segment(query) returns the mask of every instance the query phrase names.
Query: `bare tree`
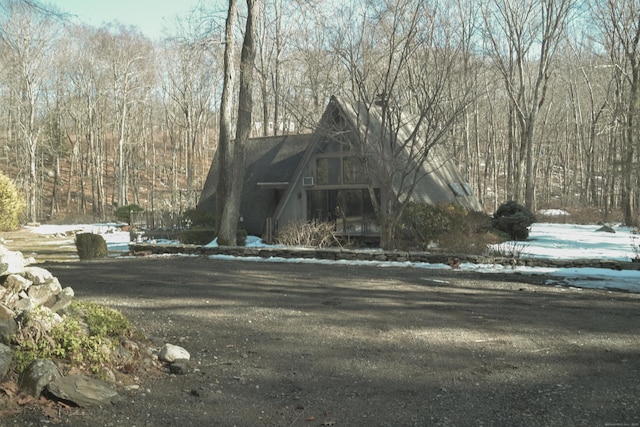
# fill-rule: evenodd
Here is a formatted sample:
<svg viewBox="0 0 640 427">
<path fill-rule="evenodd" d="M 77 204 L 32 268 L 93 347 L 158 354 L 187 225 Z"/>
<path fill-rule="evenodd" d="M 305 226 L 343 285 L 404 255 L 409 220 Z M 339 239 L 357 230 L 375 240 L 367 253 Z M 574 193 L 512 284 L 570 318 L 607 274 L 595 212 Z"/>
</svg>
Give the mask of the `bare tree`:
<svg viewBox="0 0 640 427">
<path fill-rule="evenodd" d="M 11 97 L 17 110 L 14 116 L 22 141 L 25 153 L 27 174 L 27 209 L 29 221 L 38 221 L 38 151 L 41 138 L 42 124 L 39 119 L 41 115 L 42 97 L 48 73 L 52 70 L 50 66 L 57 26 L 57 22 L 30 3 L 19 0 L 3 0 L 0 4 L 0 50 L 3 56 L 4 71 L 7 77 L 4 81 L 9 82 Z"/>
<path fill-rule="evenodd" d="M 223 211 L 229 194 L 231 185 L 229 179 L 233 166 L 234 147 L 232 139 L 232 115 L 233 105 L 232 101 L 235 88 L 235 42 L 234 31 L 237 18 L 237 0 L 229 0 L 229 4 L 225 28 L 225 48 L 223 64 L 223 73 L 224 77 L 220 109 L 219 139 L 216 153 L 218 168 L 218 174 L 216 193 L 216 227 L 218 231 L 222 226 Z"/>
<path fill-rule="evenodd" d="M 535 184 L 534 153 L 536 141 L 535 133 L 540 109 L 544 103 L 554 66 L 554 58 L 559 44 L 562 40 L 571 13 L 574 0 L 545 0 L 534 2 L 526 0 L 509 1 L 505 0 L 495 0 L 488 3 L 484 10 L 484 18 L 486 26 L 486 38 L 491 48 L 489 52 L 498 71 L 502 77 L 518 124 L 519 134 L 519 146 L 515 171 L 516 191 L 514 198 L 523 202 L 531 209 L 535 209 Z"/>
<path fill-rule="evenodd" d="M 224 204 L 222 208 L 218 233 L 218 240 L 220 244 L 228 244 L 235 245 L 240 211 L 240 206 L 245 166 L 245 146 L 250 135 L 252 126 L 252 118 L 253 99 L 252 92 L 257 26 L 258 15 L 260 4 L 260 0 L 247 0 L 248 11 L 243 44 L 241 53 L 238 104 L 238 118 L 236 128 L 236 138 L 228 152 L 227 163 L 220 166 L 221 172 L 227 174 L 225 181 L 226 186 Z"/>
<path fill-rule="evenodd" d="M 640 6 L 636 0 L 603 0 L 593 2 L 592 8 L 596 21 L 601 29 L 601 39 L 611 61 L 615 87 L 614 91 L 616 105 L 614 121 L 624 124 L 620 130 L 622 142 L 621 177 L 623 184 L 622 205 L 625 223 L 634 226 L 638 225 L 639 182 L 637 176 L 638 170 L 636 164 L 638 159 L 640 96 L 640 19 Z"/>
<path fill-rule="evenodd" d="M 85 192 L 92 194 L 92 213 L 101 219 L 106 219 L 107 205 L 104 180 L 106 165 L 105 130 L 102 123 L 108 90 L 108 71 L 106 65 L 100 59 L 99 48 L 101 44 L 102 32 L 86 27 L 77 26 L 71 28 L 68 37 L 73 42 L 66 54 L 77 59 L 69 62 L 60 69 L 70 86 L 67 113 L 70 117 L 70 123 L 65 129 L 68 140 L 71 146 L 68 173 L 67 206 L 71 203 L 72 195 L 80 198 L 79 209 L 81 213 L 87 213 L 87 204 Z M 90 189 L 86 190 L 85 178 L 90 178 Z"/>
<path fill-rule="evenodd" d="M 144 94 L 149 88 L 149 81 L 153 73 L 151 65 L 152 59 L 150 41 L 133 29 L 117 25 L 113 28 L 106 28 L 103 34 L 101 50 L 104 59 L 109 65 L 111 76 L 111 94 L 115 109 L 115 130 L 118 140 L 116 173 L 117 191 L 117 206 L 120 207 L 128 204 L 128 187 L 129 169 L 126 162 L 128 150 L 132 142 L 129 134 L 130 114 L 133 104 L 138 103 L 144 100 Z"/>
<path fill-rule="evenodd" d="M 204 148 L 202 143 L 211 115 L 211 105 L 216 93 L 218 71 L 216 59 L 210 49 L 210 45 L 201 40 L 196 29 L 189 31 L 185 30 L 179 37 L 175 37 L 168 40 L 164 50 L 164 58 L 161 75 L 161 79 L 163 90 L 171 101 L 164 106 L 173 113 L 167 115 L 168 119 L 173 121 L 169 131 L 178 133 L 171 138 L 184 142 L 184 157 L 187 195 L 192 195 L 202 183 L 198 181 L 198 162 L 204 156 Z M 194 200 L 188 200 L 190 204 L 195 205 Z"/>
<path fill-rule="evenodd" d="M 362 2 L 362 9 L 351 11 L 351 20 L 343 24 L 341 30 L 351 32 L 348 36 L 341 35 L 337 50 L 351 79 L 353 101 L 366 111 L 361 117 L 361 125 L 369 129 L 362 134 L 369 140 L 361 141 L 362 157 L 370 184 L 369 193 L 380 222 L 381 247 L 393 248 L 395 233 L 405 207 L 411 199 L 416 186 L 425 176 L 423 165 L 429 158 L 433 148 L 449 142 L 454 125 L 460 120 L 470 100 L 471 87 L 462 77 L 464 73 L 463 44 L 449 16 L 429 2 L 416 2 L 401 0 L 392 4 Z M 372 115 L 381 115 L 382 126 L 372 133 L 368 117 Z M 379 185 L 383 199 L 379 200 L 373 185 Z"/>
</svg>

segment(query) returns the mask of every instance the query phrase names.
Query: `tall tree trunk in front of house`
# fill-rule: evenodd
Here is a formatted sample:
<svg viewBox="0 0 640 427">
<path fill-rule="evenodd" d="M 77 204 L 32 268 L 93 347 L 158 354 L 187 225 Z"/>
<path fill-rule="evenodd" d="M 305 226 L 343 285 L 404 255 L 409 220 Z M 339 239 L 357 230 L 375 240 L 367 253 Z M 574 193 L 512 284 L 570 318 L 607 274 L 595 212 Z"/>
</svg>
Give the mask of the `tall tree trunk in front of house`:
<svg viewBox="0 0 640 427">
<path fill-rule="evenodd" d="M 229 173 L 232 169 L 231 160 L 233 156 L 231 136 L 232 104 L 232 100 L 235 84 L 234 59 L 235 51 L 235 39 L 233 33 L 237 16 L 237 0 L 229 0 L 229 5 L 225 31 L 225 47 L 223 71 L 224 79 L 221 100 L 220 114 L 219 137 L 218 148 L 216 152 L 218 169 L 217 173 L 218 175 L 216 191 L 216 229 L 220 231 L 222 221 L 223 211 L 227 198 L 229 183 L 228 184 Z"/>
<path fill-rule="evenodd" d="M 241 214 L 240 206 L 245 165 L 245 148 L 251 132 L 251 120 L 253 103 L 252 94 L 253 72 L 254 67 L 257 23 L 257 18 L 259 6 L 259 0 L 247 0 L 248 12 L 244 39 L 241 53 L 240 70 L 238 117 L 236 129 L 236 138 L 231 150 L 231 168 L 227 177 L 228 184 L 227 195 L 222 211 L 218 239 L 219 244 L 235 245 L 239 218 Z"/>
</svg>

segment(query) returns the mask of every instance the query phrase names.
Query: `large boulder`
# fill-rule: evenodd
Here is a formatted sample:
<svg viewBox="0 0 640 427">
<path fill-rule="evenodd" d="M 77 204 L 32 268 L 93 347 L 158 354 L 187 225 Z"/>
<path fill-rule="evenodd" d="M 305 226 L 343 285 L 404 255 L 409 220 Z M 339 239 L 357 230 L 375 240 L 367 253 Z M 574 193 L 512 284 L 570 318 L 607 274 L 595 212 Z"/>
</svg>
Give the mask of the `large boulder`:
<svg viewBox="0 0 640 427">
<path fill-rule="evenodd" d="M 47 359 L 39 359 L 32 362 L 25 370 L 22 374 L 20 380 L 20 390 L 25 393 L 36 398 L 40 396 L 45 387 L 52 381 L 61 377 L 60 371 L 52 361 Z"/>
<path fill-rule="evenodd" d="M 46 305 L 49 301 L 51 306 L 56 300 L 57 295 L 63 290 L 57 278 L 53 277 L 46 282 L 46 283 L 30 286 L 27 291 L 27 295 L 32 299 L 37 306 Z"/>
<path fill-rule="evenodd" d="M 5 276 L 11 274 L 19 274 L 23 272 L 25 267 L 28 265 L 28 261 L 24 257 L 22 253 L 18 251 L 11 251 L 4 246 L 0 244 L 0 276 Z"/>
<path fill-rule="evenodd" d="M 24 258 L 21 252 L 8 250 L 5 246 L 0 245 L 0 303 L 13 314 L 14 318 L 22 314 L 27 313 L 38 307 L 49 307 L 54 312 L 61 312 L 71 304 L 74 296 L 73 290 L 69 288 L 63 289 L 57 278 L 44 268 L 28 265 L 29 261 Z M 0 330 L 12 329 L 12 324 L 3 317 L 0 321 Z"/>
<path fill-rule="evenodd" d="M 179 359 L 186 360 L 190 360 L 190 355 L 187 350 L 179 346 L 167 343 L 160 350 L 158 355 L 158 359 L 165 362 L 171 363 Z"/>
<path fill-rule="evenodd" d="M 23 276 L 19 274 L 14 273 L 6 276 L 3 286 L 6 290 L 10 292 L 19 293 L 26 290 L 31 286 L 33 282 Z"/>
<path fill-rule="evenodd" d="M 16 313 L 8 307 L 3 304 L 0 304 L 0 337 L 9 337 L 17 333 L 17 324 L 15 320 Z"/>
<path fill-rule="evenodd" d="M 119 400 L 119 395 L 114 387 L 103 381 L 85 376 L 81 375 L 71 375 L 64 377 L 60 377 L 47 384 L 47 392 L 56 398 L 63 401 L 70 402 L 80 407 L 103 406 L 115 403 Z"/>
<path fill-rule="evenodd" d="M 4 381 L 5 377 L 9 371 L 13 361 L 13 354 L 11 348 L 1 343 L 0 344 L 0 382 Z"/>
<path fill-rule="evenodd" d="M 51 281 L 54 277 L 51 272 L 43 268 L 35 266 L 28 266 L 24 268 L 23 276 L 31 281 L 35 285 L 41 285 Z"/>
<path fill-rule="evenodd" d="M 64 287 L 56 297 L 55 301 L 50 307 L 51 310 L 56 313 L 62 313 L 70 306 L 73 301 L 74 297 L 74 290 L 70 287 Z"/>
</svg>

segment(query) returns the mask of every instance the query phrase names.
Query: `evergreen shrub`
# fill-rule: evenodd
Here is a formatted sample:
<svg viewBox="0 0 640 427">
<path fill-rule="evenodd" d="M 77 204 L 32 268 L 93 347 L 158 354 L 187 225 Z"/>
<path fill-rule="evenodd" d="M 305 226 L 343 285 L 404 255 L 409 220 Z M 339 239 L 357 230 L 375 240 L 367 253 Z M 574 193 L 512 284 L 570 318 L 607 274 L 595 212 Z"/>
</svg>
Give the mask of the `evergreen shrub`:
<svg viewBox="0 0 640 427">
<path fill-rule="evenodd" d="M 527 208 L 514 201 L 508 201 L 500 206 L 493 215 L 493 227 L 509 235 L 512 240 L 526 240 L 529 236 L 530 226 L 536 222 L 536 216 Z"/>
<path fill-rule="evenodd" d="M 445 234 L 465 234 L 468 230 L 468 225 L 466 222 L 467 210 L 463 207 L 457 204 L 447 203 L 443 203 L 432 205 L 422 203 L 410 202 L 404 210 L 402 222 L 402 227 L 404 238 L 425 246 L 432 242 L 436 241 Z"/>
<path fill-rule="evenodd" d="M 18 227 L 20 214 L 24 211 L 26 205 L 23 198 L 18 192 L 13 181 L 0 172 L 0 231 L 10 231 Z"/>
<path fill-rule="evenodd" d="M 213 212 L 196 209 L 187 209 L 183 215 L 185 220 L 189 225 L 191 227 L 215 227 L 215 216 Z"/>
<path fill-rule="evenodd" d="M 193 227 L 189 229 L 183 230 L 178 233 L 178 240 L 184 244 L 205 245 L 209 243 L 216 237 L 217 233 L 214 227 L 208 227 L 200 226 L 198 227 Z"/>
<path fill-rule="evenodd" d="M 125 223 L 130 224 L 131 216 L 131 212 L 140 212 L 145 210 L 142 207 L 136 204 L 131 204 L 129 205 L 118 207 L 115 213 L 116 219 L 117 220 Z"/>
<path fill-rule="evenodd" d="M 431 244 L 435 244 L 440 251 L 452 253 L 481 254 L 486 252 L 488 245 L 499 243 L 507 239 L 492 228 L 491 217 L 483 212 L 468 211 L 459 204 L 449 203 L 442 203 L 433 205 L 411 202 L 406 207 L 402 220 L 401 237 L 407 247 L 420 247 L 424 250 Z"/>
</svg>

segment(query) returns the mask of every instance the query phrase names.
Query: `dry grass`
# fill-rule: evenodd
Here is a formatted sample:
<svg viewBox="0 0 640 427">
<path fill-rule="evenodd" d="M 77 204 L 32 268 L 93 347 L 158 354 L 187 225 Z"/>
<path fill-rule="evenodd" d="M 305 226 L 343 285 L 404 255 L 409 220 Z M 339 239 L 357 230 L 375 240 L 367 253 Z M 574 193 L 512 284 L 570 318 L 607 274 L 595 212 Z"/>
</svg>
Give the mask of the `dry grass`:
<svg viewBox="0 0 640 427">
<path fill-rule="evenodd" d="M 276 239 L 276 243 L 291 246 L 320 247 L 341 246 L 340 242 L 335 232 L 335 224 L 328 222 L 295 222 L 280 228 Z"/>
</svg>

